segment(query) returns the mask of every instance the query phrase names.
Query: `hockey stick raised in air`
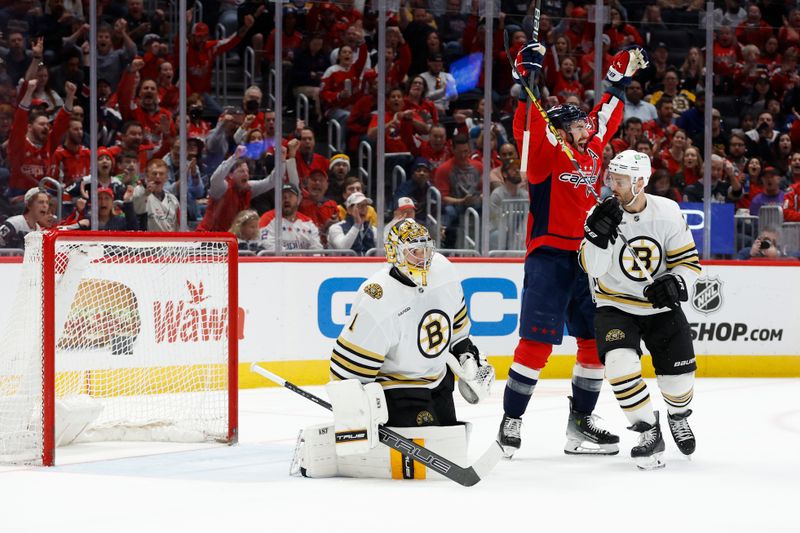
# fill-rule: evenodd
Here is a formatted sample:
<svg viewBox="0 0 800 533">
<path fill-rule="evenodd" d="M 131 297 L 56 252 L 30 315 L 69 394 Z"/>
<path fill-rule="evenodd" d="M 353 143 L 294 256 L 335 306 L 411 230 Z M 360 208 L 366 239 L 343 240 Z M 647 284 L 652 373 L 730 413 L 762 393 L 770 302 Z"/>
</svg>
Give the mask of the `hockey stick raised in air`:
<svg viewBox="0 0 800 533">
<path fill-rule="evenodd" d="M 523 136 L 523 142 L 520 166 L 520 173 L 527 178 L 527 164 L 529 151 L 530 133 L 528 126 L 531 103 L 530 101 L 526 107 L 525 126 Z M 526 35 L 530 33 L 530 38 L 534 40 L 538 39 L 540 19 L 540 12 L 541 0 L 536 0 L 534 8 L 534 14 L 532 24 L 532 28 L 530 32 L 525 31 Z M 504 31 L 504 42 L 507 55 L 511 61 L 508 42 L 508 32 Z M 529 86 L 534 86 L 536 78 L 536 72 L 531 72 L 529 82 Z"/>
<path fill-rule="evenodd" d="M 545 122 L 548 128 L 574 167 L 580 178 L 579 183 L 585 186 L 599 204 L 602 198 L 586 177 L 577 160 L 571 147 L 565 142 L 556 129 L 527 81 L 522 77 L 516 68 L 515 62 L 510 53 L 508 38 L 508 32 L 504 33 L 504 42 L 506 54 L 511 67 L 529 98 Z M 621 229 L 618 229 L 620 237 L 624 243 L 625 247 L 637 266 L 651 284 L 654 281 L 649 271 L 642 262 L 637 252 L 633 248 L 630 243 L 623 235 Z M 523 135 L 523 158 L 520 165 L 522 170 L 522 166 L 527 159 L 529 136 L 527 115 L 526 117 L 525 131 Z M 535 18 L 535 26 L 538 34 L 538 22 Z M 536 14 L 538 18 L 538 8 Z"/>
<path fill-rule="evenodd" d="M 379 429 L 380 442 L 391 448 L 411 457 L 416 461 L 445 477 L 463 486 L 473 486 L 483 479 L 494 467 L 499 461 L 502 455 L 502 450 L 496 440 L 471 467 L 464 468 L 426 448 L 411 441 L 385 426 L 381 425 Z M 250 370 L 329 410 L 333 410 L 330 403 L 282 378 L 258 365 L 253 363 Z"/>
</svg>

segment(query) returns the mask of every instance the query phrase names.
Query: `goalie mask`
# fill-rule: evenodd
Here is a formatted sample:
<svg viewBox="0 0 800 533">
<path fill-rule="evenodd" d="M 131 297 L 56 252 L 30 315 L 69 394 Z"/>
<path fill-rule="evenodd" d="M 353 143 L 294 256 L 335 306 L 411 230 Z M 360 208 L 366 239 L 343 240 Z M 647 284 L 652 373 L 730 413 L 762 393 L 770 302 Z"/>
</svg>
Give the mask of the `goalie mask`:
<svg viewBox="0 0 800 533">
<path fill-rule="evenodd" d="M 389 231 L 385 245 L 387 261 L 394 266 L 419 286 L 427 286 L 427 274 L 430 267 L 435 249 L 428 230 L 422 225 L 409 217 L 394 224 Z"/>
<path fill-rule="evenodd" d="M 647 185 L 652 172 L 650 159 L 647 155 L 633 150 L 624 150 L 614 157 L 609 163 L 608 168 L 609 172 L 629 176 L 631 180 L 631 191 L 633 198 L 629 204 L 632 204 L 639 193 L 642 192 Z M 637 193 L 636 186 L 639 181 L 643 181 L 643 186 Z"/>
</svg>

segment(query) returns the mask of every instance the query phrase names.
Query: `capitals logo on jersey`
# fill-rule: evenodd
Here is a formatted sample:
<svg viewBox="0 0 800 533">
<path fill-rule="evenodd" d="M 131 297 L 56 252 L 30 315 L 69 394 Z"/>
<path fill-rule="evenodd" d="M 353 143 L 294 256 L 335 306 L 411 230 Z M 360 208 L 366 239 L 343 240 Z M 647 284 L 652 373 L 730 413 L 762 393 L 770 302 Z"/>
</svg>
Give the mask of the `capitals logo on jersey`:
<svg viewBox="0 0 800 533">
<path fill-rule="evenodd" d="M 566 172 L 559 175 L 558 180 L 564 182 L 572 184 L 576 188 L 582 185 L 587 185 L 585 193 L 587 197 L 591 194 L 590 189 L 594 189 L 596 183 L 598 178 L 599 157 L 595 152 L 587 148 L 586 152 L 591 156 L 591 164 L 585 164 L 581 166 L 580 173 L 576 172 Z"/>
</svg>

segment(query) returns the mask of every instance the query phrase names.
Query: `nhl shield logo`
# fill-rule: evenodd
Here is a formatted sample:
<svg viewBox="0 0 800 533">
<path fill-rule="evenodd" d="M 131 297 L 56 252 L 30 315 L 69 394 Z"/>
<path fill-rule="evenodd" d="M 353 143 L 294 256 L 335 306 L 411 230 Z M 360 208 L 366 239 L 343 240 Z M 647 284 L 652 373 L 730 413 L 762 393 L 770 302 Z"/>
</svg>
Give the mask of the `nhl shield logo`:
<svg viewBox="0 0 800 533">
<path fill-rule="evenodd" d="M 718 311 L 722 304 L 722 282 L 718 277 L 712 278 L 700 278 L 695 281 L 692 300 L 692 305 L 699 313 L 708 314 Z"/>
</svg>

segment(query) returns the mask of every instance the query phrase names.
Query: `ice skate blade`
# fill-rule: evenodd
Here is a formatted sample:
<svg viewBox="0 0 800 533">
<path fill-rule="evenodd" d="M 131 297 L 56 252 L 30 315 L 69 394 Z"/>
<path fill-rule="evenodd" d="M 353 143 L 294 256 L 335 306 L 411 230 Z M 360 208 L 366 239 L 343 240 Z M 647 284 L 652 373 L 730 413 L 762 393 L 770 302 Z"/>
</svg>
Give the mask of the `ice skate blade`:
<svg viewBox="0 0 800 533">
<path fill-rule="evenodd" d="M 600 445 L 581 440 L 577 440 L 569 439 L 564 447 L 564 453 L 568 455 L 615 455 L 619 453 L 619 447 L 615 444 L 606 444 Z"/>
<path fill-rule="evenodd" d="M 499 445 L 501 446 L 503 458 L 508 459 L 512 459 L 514 454 L 519 448 L 509 446 Z"/>
<path fill-rule="evenodd" d="M 639 457 L 634 459 L 636 465 L 639 470 L 654 470 L 664 468 L 666 465 L 662 457 L 664 452 L 660 452 L 648 457 Z"/>
</svg>

